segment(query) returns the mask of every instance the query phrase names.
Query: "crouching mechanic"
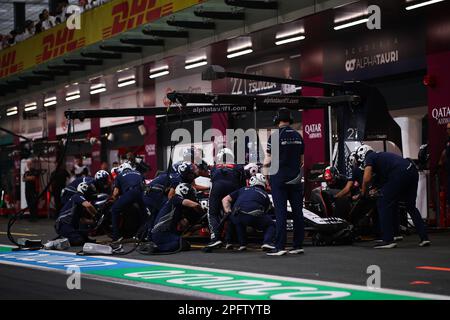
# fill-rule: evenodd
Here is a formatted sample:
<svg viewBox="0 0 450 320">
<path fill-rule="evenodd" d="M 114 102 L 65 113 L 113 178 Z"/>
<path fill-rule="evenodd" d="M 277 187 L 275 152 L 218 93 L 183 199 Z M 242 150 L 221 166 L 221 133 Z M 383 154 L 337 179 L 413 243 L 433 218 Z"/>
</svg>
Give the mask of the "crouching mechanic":
<svg viewBox="0 0 450 320">
<path fill-rule="evenodd" d="M 429 246 L 431 243 L 428 238 L 425 226 L 419 211 L 416 206 L 416 202 L 418 183 L 418 172 L 414 163 L 410 160 L 389 152 L 374 152 L 370 146 L 362 145 L 356 149 L 356 157 L 358 162 L 364 164 L 364 172 L 362 190 L 362 195 L 365 196 L 368 191 L 368 186 L 371 182 L 373 175 L 376 174 L 381 182 L 381 197 L 378 198 L 377 205 L 383 242 L 376 245 L 375 248 L 395 248 L 397 245 L 394 241 L 393 221 L 398 213 L 398 203 L 402 200 L 406 202 L 406 208 L 413 221 L 420 238 L 419 246 Z"/>
<path fill-rule="evenodd" d="M 81 177 L 77 178 L 70 183 L 62 190 L 61 197 L 61 205 L 64 206 L 75 193 L 76 195 L 78 186 L 82 183 L 93 184 L 95 180 L 94 178 L 88 176 L 86 177 Z"/>
<path fill-rule="evenodd" d="M 202 213 L 203 211 L 200 204 L 196 201 L 195 192 L 191 185 L 187 183 L 181 183 L 176 187 L 174 196 L 166 202 L 159 212 L 154 226 L 151 231 L 151 238 L 156 247 L 153 249 L 153 253 L 175 253 L 181 251 L 185 251 L 190 249 L 190 244 L 182 238 L 178 230 L 178 225 L 183 219 L 183 208 L 189 208 L 193 209 L 197 212 Z"/>
<path fill-rule="evenodd" d="M 144 178 L 140 173 L 132 169 L 131 163 L 126 162 L 121 164 L 119 170 L 120 174 L 116 177 L 113 191 L 112 200 L 114 203 L 111 209 L 112 221 L 112 240 L 116 242 L 121 240 L 119 225 L 120 214 L 123 212 L 134 203 L 138 204 L 140 212 L 141 226 L 144 222 L 147 214 L 146 213 L 145 206 L 143 200 L 143 184 Z"/>
<path fill-rule="evenodd" d="M 110 176 L 108 172 L 104 170 L 98 170 L 94 176 L 95 181 L 95 185 L 98 193 L 102 193 L 110 195 L 112 191 L 111 188 L 111 181 Z"/>
<path fill-rule="evenodd" d="M 72 246 L 80 246 L 87 242 L 93 242 L 88 237 L 88 229 L 83 230 L 81 227 L 91 223 L 97 212 L 93 205 L 89 201 L 93 199 L 96 193 L 95 185 L 92 183 L 81 182 L 77 187 L 77 191 L 62 208 L 55 223 L 55 230 L 59 236 L 67 238 Z M 88 218 L 85 217 L 85 213 L 87 213 Z"/>
<path fill-rule="evenodd" d="M 336 167 L 329 166 L 324 170 L 323 177 L 326 184 L 326 188 L 324 190 L 321 186 L 312 190 L 311 200 L 320 205 L 320 211 L 327 217 L 332 216 L 341 217 L 342 210 L 337 210 L 335 201 L 339 192 L 347 186 L 348 178 L 340 173 Z M 348 210 L 351 208 L 347 208 Z"/>
<path fill-rule="evenodd" d="M 174 196 L 176 187 L 181 183 L 185 183 L 192 184 L 196 177 L 196 172 L 195 165 L 189 162 L 183 162 L 177 166 L 178 173 L 168 173 L 166 172 L 161 174 L 150 182 L 146 187 L 146 191 L 144 194 L 144 204 L 151 214 L 147 227 L 152 228 L 158 213 L 166 202 L 166 201 Z"/>
<path fill-rule="evenodd" d="M 261 248 L 266 251 L 275 249 L 273 242 L 275 234 L 275 223 L 268 214 L 271 207 L 271 202 L 269 196 L 266 191 L 266 179 L 264 175 L 258 173 L 249 179 L 249 187 L 245 187 L 233 192 L 222 200 L 225 214 L 230 214 L 230 219 L 235 226 L 240 247 L 238 250 L 242 251 L 246 250 L 247 241 L 246 236 L 246 227 L 251 226 L 260 230 L 264 230 L 264 240 Z"/>
<path fill-rule="evenodd" d="M 207 247 L 210 248 L 214 248 L 222 246 L 222 241 L 221 236 L 223 223 L 222 222 L 222 199 L 226 196 L 246 185 L 245 184 L 245 175 L 243 166 L 234 163 L 234 154 L 229 148 L 223 148 L 218 153 L 216 157 L 216 165 L 212 168 L 211 175 L 211 181 L 212 185 L 210 193 L 209 202 L 208 222 L 211 235 L 211 241 Z"/>
</svg>

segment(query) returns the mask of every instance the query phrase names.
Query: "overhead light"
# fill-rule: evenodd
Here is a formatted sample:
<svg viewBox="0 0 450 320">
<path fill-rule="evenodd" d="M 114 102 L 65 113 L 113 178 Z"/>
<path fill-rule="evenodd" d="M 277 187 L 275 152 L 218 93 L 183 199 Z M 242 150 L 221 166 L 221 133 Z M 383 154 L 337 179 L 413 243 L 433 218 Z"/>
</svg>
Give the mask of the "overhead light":
<svg viewBox="0 0 450 320">
<path fill-rule="evenodd" d="M 357 20 L 340 25 L 334 27 L 334 30 L 339 30 L 347 28 L 361 24 L 367 23 L 369 20 L 369 18 L 363 18 L 358 20 Z"/>
<path fill-rule="evenodd" d="M 99 83 L 97 84 L 92 84 L 90 87 L 90 94 L 92 95 L 107 91 L 106 90 L 106 86 L 105 83 Z"/>
<path fill-rule="evenodd" d="M 26 112 L 32 111 L 37 109 L 37 103 L 35 102 L 30 102 L 32 103 L 25 104 L 24 109 L 25 113 Z"/>
<path fill-rule="evenodd" d="M 129 70 L 128 66 L 127 68 L 117 70 L 116 72 L 118 73 L 122 73 L 121 72 Z"/>
<path fill-rule="evenodd" d="M 12 116 L 17 114 L 18 112 L 18 107 L 16 106 L 8 108 L 7 107 L 6 114 L 8 116 Z"/>
<path fill-rule="evenodd" d="M 136 75 L 131 75 L 131 76 L 120 78 L 118 80 L 118 87 L 123 87 L 134 84 L 136 83 L 135 76 Z"/>
<path fill-rule="evenodd" d="M 445 0 L 429 0 L 431 1 L 427 1 L 408 6 L 404 9 L 408 10 L 411 10 L 426 6 L 430 5 L 444 1 Z"/>
<path fill-rule="evenodd" d="M 57 104 L 57 97 L 55 96 L 51 96 L 53 97 L 49 97 L 44 100 L 44 107 L 47 107 Z"/>
<path fill-rule="evenodd" d="M 150 73 L 149 78 L 151 79 L 164 76 L 169 74 L 169 67 L 167 66 L 163 66 L 165 67 L 154 68 L 156 69 L 150 69 Z"/>
<path fill-rule="evenodd" d="M 146 135 L 147 131 L 146 127 L 143 125 L 139 125 L 138 128 L 139 131 L 142 136 Z"/>
<path fill-rule="evenodd" d="M 208 57 L 204 56 L 203 57 L 191 59 L 185 61 L 185 69 L 187 69 L 187 70 L 195 68 L 206 65 L 207 63 L 207 58 Z"/>
<path fill-rule="evenodd" d="M 79 90 L 75 91 L 74 91 L 66 94 L 66 96 L 65 100 L 68 101 L 74 100 L 79 98 L 81 97 L 80 92 Z"/>
<path fill-rule="evenodd" d="M 228 53 L 227 58 L 231 59 L 236 57 L 251 53 L 253 52 L 251 44 L 252 43 L 242 46 L 228 49 L 227 52 Z"/>
<path fill-rule="evenodd" d="M 277 34 L 275 38 L 276 38 L 277 41 L 274 43 L 277 45 L 281 45 L 289 43 L 303 40 L 306 38 L 304 34 L 303 33 L 304 31 L 302 30 L 294 32 L 282 34 Z"/>
</svg>

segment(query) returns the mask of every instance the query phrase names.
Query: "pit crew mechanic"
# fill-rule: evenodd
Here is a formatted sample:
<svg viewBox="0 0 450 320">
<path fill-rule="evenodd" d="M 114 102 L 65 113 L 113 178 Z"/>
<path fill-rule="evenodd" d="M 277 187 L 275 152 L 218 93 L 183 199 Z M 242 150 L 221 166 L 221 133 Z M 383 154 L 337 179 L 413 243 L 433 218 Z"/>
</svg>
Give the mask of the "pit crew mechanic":
<svg viewBox="0 0 450 320">
<path fill-rule="evenodd" d="M 416 202 L 418 182 L 418 172 L 416 166 L 411 160 L 403 158 L 395 154 L 387 152 L 375 152 L 370 146 L 362 145 L 356 149 L 356 155 L 357 161 L 364 164 L 364 173 L 362 189 L 362 196 L 367 195 L 368 190 L 368 186 L 372 179 L 373 174 L 377 174 L 381 182 L 381 197 L 378 198 L 377 203 L 383 242 L 377 244 L 374 248 L 384 249 L 395 248 L 397 245 L 394 241 L 393 218 L 397 214 L 398 202 L 402 200 L 406 201 L 406 208 L 412 219 L 419 235 L 420 239 L 419 246 L 423 247 L 431 244 L 428 238 L 425 226 L 419 211 L 416 206 Z"/>
<path fill-rule="evenodd" d="M 119 225 L 120 214 L 129 206 L 135 203 L 139 206 L 141 221 L 141 225 L 143 225 L 147 214 L 143 198 L 143 183 L 144 179 L 142 174 L 132 169 L 131 163 L 125 162 L 119 166 L 119 175 L 115 178 L 113 193 L 111 199 L 114 203 L 111 209 L 112 225 L 112 238 L 113 242 L 117 242 L 121 240 Z"/>
<path fill-rule="evenodd" d="M 55 232 L 61 237 L 67 238 L 69 241 L 71 246 L 80 246 L 87 242 L 96 242 L 88 238 L 88 227 L 83 230 L 82 226 L 93 222 L 91 218 L 94 218 L 97 212 L 93 205 L 89 202 L 96 196 L 96 190 L 94 184 L 91 182 L 82 182 L 77 187 L 77 191 L 62 208 L 55 223 Z M 84 217 L 86 213 L 89 217 Z"/>
<path fill-rule="evenodd" d="M 189 162 L 183 162 L 177 166 L 178 173 L 164 172 L 154 179 L 145 187 L 145 191 L 143 197 L 144 204 L 151 214 L 148 226 L 151 229 L 159 212 L 168 199 L 171 199 L 175 194 L 176 187 L 182 183 L 186 183 L 192 185 L 198 175 L 195 165 Z"/>
<path fill-rule="evenodd" d="M 203 210 L 200 204 L 196 200 L 195 191 L 190 183 L 180 183 L 175 190 L 175 195 L 165 203 L 158 214 L 155 224 L 151 231 L 151 238 L 155 246 L 147 253 L 175 253 L 179 251 L 190 250 L 190 245 L 186 240 L 182 238 L 178 231 L 178 224 L 183 220 L 183 207 L 192 209 L 201 214 Z"/>
<path fill-rule="evenodd" d="M 275 232 L 275 224 L 268 213 L 272 206 L 270 200 L 269 196 L 266 191 L 266 179 L 263 174 L 259 173 L 251 177 L 249 181 L 249 187 L 244 187 L 223 198 L 222 203 L 224 208 L 225 214 L 229 214 L 231 220 L 235 227 L 240 247 L 237 251 L 242 251 L 246 250 L 247 241 L 246 236 L 246 227 L 249 226 L 264 230 L 264 239 L 261 248 L 266 251 L 275 249 L 273 243 Z"/>
<path fill-rule="evenodd" d="M 303 187 L 301 183 L 301 169 L 303 161 L 304 147 L 303 138 L 297 131 L 290 127 L 294 120 L 290 112 L 287 108 L 281 108 L 277 113 L 274 119 L 274 124 L 278 126 L 278 130 L 269 137 L 267 148 L 267 154 L 264 161 L 265 174 L 268 178 L 271 188 L 275 211 L 276 219 L 276 234 L 275 249 L 267 253 L 267 255 L 279 256 L 284 255 L 288 252 L 285 248 L 286 247 L 287 235 L 286 227 L 287 221 L 287 201 L 289 200 L 292 209 L 294 233 L 293 248 L 289 252 L 292 254 L 299 254 L 304 253 L 303 247 L 304 235 L 304 225 L 302 207 L 303 191 Z M 273 160 L 277 159 L 278 155 L 278 172 L 269 172 L 269 168 Z M 273 145 L 279 148 L 271 148 L 275 139 L 279 140 Z"/>
<path fill-rule="evenodd" d="M 211 241 L 207 247 L 210 248 L 220 247 L 223 243 L 221 238 L 222 226 L 221 220 L 222 218 L 222 199 L 226 196 L 234 191 L 239 189 L 245 185 L 245 175 L 243 166 L 235 163 L 234 154 L 229 148 L 222 148 L 218 153 L 216 157 L 216 164 L 211 171 L 211 181 L 212 185 L 209 200 L 209 204 L 208 221 L 211 235 L 210 237 Z"/>
</svg>

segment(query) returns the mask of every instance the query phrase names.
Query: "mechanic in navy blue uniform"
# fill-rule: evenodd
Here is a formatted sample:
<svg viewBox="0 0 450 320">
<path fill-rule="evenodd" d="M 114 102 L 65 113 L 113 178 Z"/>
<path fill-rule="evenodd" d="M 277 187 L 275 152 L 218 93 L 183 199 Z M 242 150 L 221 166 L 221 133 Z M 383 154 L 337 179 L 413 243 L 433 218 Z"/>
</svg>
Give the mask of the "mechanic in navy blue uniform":
<svg viewBox="0 0 450 320">
<path fill-rule="evenodd" d="M 207 247 L 210 248 L 220 247 L 223 243 L 221 235 L 223 223 L 221 223 L 223 206 L 222 205 L 222 199 L 234 191 L 239 189 L 245 185 L 245 176 L 244 167 L 239 164 L 235 164 L 234 155 L 230 149 L 226 148 L 222 148 L 218 153 L 216 157 L 216 164 L 211 171 L 211 181 L 212 185 L 210 193 L 208 218 L 211 240 Z"/>
<path fill-rule="evenodd" d="M 398 215 L 398 203 L 402 200 L 406 202 L 406 208 L 413 221 L 420 238 L 419 246 L 429 246 L 431 243 L 428 238 L 425 226 L 420 213 L 416 206 L 416 202 L 418 183 L 418 172 L 414 163 L 410 160 L 389 152 L 374 152 L 372 148 L 366 145 L 361 145 L 356 152 L 357 161 L 364 164 L 364 173 L 362 189 L 362 195 L 367 195 L 368 187 L 372 179 L 373 174 L 377 175 L 381 184 L 381 197 L 378 198 L 377 205 L 383 242 L 376 245 L 375 248 L 393 248 L 398 245 L 394 242 L 394 228 L 393 228 L 395 216 Z"/>
<path fill-rule="evenodd" d="M 184 183 L 192 184 L 197 176 L 195 165 L 189 162 L 183 162 L 177 166 L 178 173 L 170 173 L 164 172 L 150 182 L 146 187 L 146 191 L 144 194 L 144 204 L 151 214 L 148 224 L 148 228 L 154 227 L 153 226 L 156 216 L 168 199 L 173 197 L 175 194 L 175 189 L 179 184 Z"/>
<path fill-rule="evenodd" d="M 246 250 L 247 243 L 246 234 L 246 227 L 251 226 L 260 230 L 264 230 L 264 239 L 261 248 L 266 251 L 275 249 L 273 242 L 275 234 L 275 224 L 268 213 L 272 206 L 269 196 L 266 191 L 266 179 L 263 174 L 259 173 L 251 177 L 249 181 L 249 187 L 244 187 L 236 191 L 225 197 L 222 201 L 225 213 L 230 214 L 230 218 L 235 227 L 240 247 L 238 250 L 242 251 Z"/>
<path fill-rule="evenodd" d="M 301 169 L 303 161 L 304 147 L 303 137 L 289 125 L 293 124 L 293 119 L 289 110 L 281 107 L 274 119 L 274 124 L 278 126 L 278 130 L 268 138 L 267 153 L 264 163 L 265 174 L 267 175 L 267 169 L 273 164 L 273 167 L 278 167 L 277 172 L 269 172 L 270 176 L 269 181 L 271 188 L 276 218 L 276 234 L 275 249 L 267 253 L 268 255 L 279 256 L 289 253 L 294 254 L 303 254 L 304 224 L 302 208 L 303 204 L 303 187 L 301 183 Z M 285 249 L 287 238 L 287 201 L 289 200 L 292 210 L 294 232 L 293 249 L 289 251 Z M 279 140 L 274 144 L 274 139 Z M 279 148 L 274 148 L 277 144 Z M 273 163 L 277 160 L 279 163 Z"/>
<path fill-rule="evenodd" d="M 144 222 L 146 215 L 145 206 L 143 200 L 143 184 L 144 178 L 140 173 L 132 169 L 131 163 L 126 162 L 119 166 L 119 173 L 114 182 L 114 186 L 112 200 L 114 203 L 111 209 L 112 221 L 112 241 L 119 241 L 121 237 L 119 227 L 119 222 L 120 214 L 134 203 L 139 205 L 141 222 Z"/>
<path fill-rule="evenodd" d="M 181 161 L 176 162 L 173 166 L 174 172 L 178 172 L 178 167 L 181 163 L 185 162 L 189 162 L 195 164 L 198 169 L 198 176 L 209 177 L 209 166 L 203 158 L 203 150 L 194 146 L 192 146 L 183 150 L 183 160 Z"/>
<path fill-rule="evenodd" d="M 77 191 L 62 208 L 55 223 L 55 230 L 59 236 L 67 238 L 72 246 L 80 246 L 87 242 L 93 241 L 89 239 L 87 229 L 83 230 L 82 225 L 92 222 L 90 218 L 94 218 L 97 212 L 95 208 L 90 202 L 96 194 L 96 190 L 93 183 L 82 182 L 77 186 Z M 84 217 L 86 212 L 89 218 Z"/>
<path fill-rule="evenodd" d="M 151 231 L 151 238 L 156 247 L 153 251 L 153 253 L 173 253 L 190 249 L 190 244 L 182 238 L 178 229 L 178 225 L 183 219 L 183 208 L 190 208 L 202 214 L 203 210 L 195 198 L 195 191 L 189 183 L 181 183 L 176 188 L 174 196 L 166 202 L 159 212 L 157 216 L 155 224 Z"/>
<path fill-rule="evenodd" d="M 110 175 L 107 171 L 103 170 L 98 170 L 94 176 L 95 184 L 96 189 L 98 193 L 102 193 L 110 195 L 112 193 L 111 186 L 111 182 Z"/>
<path fill-rule="evenodd" d="M 342 188 L 340 192 L 335 195 L 336 198 L 341 198 L 346 197 L 350 195 L 353 197 L 358 195 L 362 186 L 364 170 L 358 165 L 355 158 L 356 154 L 354 151 L 349 156 L 348 160 L 350 164 L 352 169 L 351 171 L 351 175 L 348 177 L 346 185 Z M 353 199 L 356 200 L 356 198 Z"/>
<path fill-rule="evenodd" d="M 95 182 L 95 178 L 88 176 L 85 176 L 77 178 L 70 183 L 63 189 L 61 197 L 61 203 L 63 207 L 69 200 L 73 195 L 77 193 L 77 189 L 80 184 L 83 183 L 91 184 Z"/>
</svg>

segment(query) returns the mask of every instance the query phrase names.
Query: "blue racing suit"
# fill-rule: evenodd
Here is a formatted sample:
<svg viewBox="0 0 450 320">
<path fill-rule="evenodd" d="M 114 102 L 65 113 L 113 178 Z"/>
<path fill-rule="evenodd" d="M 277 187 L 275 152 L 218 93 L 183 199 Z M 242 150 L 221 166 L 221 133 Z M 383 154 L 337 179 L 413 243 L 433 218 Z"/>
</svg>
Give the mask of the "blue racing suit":
<svg viewBox="0 0 450 320">
<path fill-rule="evenodd" d="M 211 240 L 216 240 L 221 238 L 221 231 L 222 205 L 222 199 L 236 190 L 239 189 L 245 185 L 245 173 L 242 165 L 230 164 L 217 164 L 211 171 L 211 181 L 212 185 L 209 198 L 209 206 L 208 219 L 211 236 Z"/>
<path fill-rule="evenodd" d="M 89 184 L 93 184 L 95 180 L 93 177 L 92 177 L 86 176 L 88 177 L 81 177 L 77 178 L 66 186 L 63 190 L 61 198 L 61 205 L 64 206 L 69 200 L 72 196 L 78 192 L 77 189 L 78 185 L 82 182 L 85 182 Z"/>
<path fill-rule="evenodd" d="M 144 179 L 140 173 L 136 171 L 128 169 L 119 174 L 114 181 L 115 187 L 119 189 L 121 194 L 118 200 L 113 205 L 111 209 L 112 220 L 113 238 L 114 241 L 120 238 L 119 223 L 120 214 L 124 212 L 130 206 L 135 203 L 139 205 L 142 223 L 145 218 L 146 214 L 145 206 L 143 200 L 142 184 Z"/>
<path fill-rule="evenodd" d="M 233 212 L 231 216 L 231 221 L 235 226 L 238 239 L 240 245 L 244 247 L 247 243 L 246 236 L 246 227 L 251 226 L 264 231 L 264 244 L 269 244 L 273 243 L 275 232 L 275 224 L 271 217 L 267 214 L 271 206 L 270 198 L 266 191 L 261 187 L 256 186 L 254 187 L 245 187 L 231 193 L 230 196 L 234 203 L 233 208 Z"/>
<path fill-rule="evenodd" d="M 302 248 L 304 237 L 304 224 L 302 208 L 303 204 L 303 188 L 302 184 L 285 184 L 300 175 L 301 169 L 301 157 L 304 153 L 304 142 L 302 136 L 295 130 L 289 126 L 285 126 L 278 129 L 279 148 L 278 152 L 279 162 L 279 167 L 278 172 L 270 175 L 270 182 L 276 217 L 276 238 L 275 245 L 277 250 L 284 250 L 286 245 L 287 237 L 287 201 L 289 200 L 292 211 L 294 233 L 293 248 Z M 275 136 L 273 133 L 269 138 L 267 148 L 267 153 L 272 155 L 272 162 L 276 160 L 273 154 L 276 150 L 272 150 L 272 140 Z"/>
<path fill-rule="evenodd" d="M 427 240 L 428 238 L 424 224 L 419 211 L 416 206 L 416 202 L 418 183 L 418 172 L 415 164 L 411 161 L 395 154 L 387 152 L 371 152 L 366 155 L 365 167 L 371 166 L 373 173 L 377 174 L 382 186 L 381 189 L 382 196 L 377 200 L 377 204 L 383 241 L 392 243 L 394 235 L 394 230 L 393 226 L 398 224 L 395 219 L 398 219 L 398 205 L 399 201 L 405 201 L 407 210 L 413 221 L 421 240 Z"/>
<path fill-rule="evenodd" d="M 166 253 L 173 253 L 184 249 L 184 250 L 188 249 L 189 245 L 183 241 L 177 229 L 177 225 L 182 218 L 182 206 L 183 198 L 177 195 L 176 195 L 166 202 L 159 212 L 156 218 L 154 227 L 152 228 L 151 233 L 152 240 L 157 247 L 157 252 Z"/>
<path fill-rule="evenodd" d="M 145 206 L 151 213 L 150 220 L 148 223 L 148 229 L 152 230 L 151 229 L 159 212 L 168 199 L 167 196 L 167 191 L 172 188 L 176 188 L 177 185 L 183 182 L 180 175 L 177 173 L 165 173 L 167 172 L 161 174 L 150 182 L 147 186 L 148 192 L 144 193 L 143 199 Z"/>
<path fill-rule="evenodd" d="M 87 229 L 84 231 L 80 229 L 80 219 L 85 209 L 82 205 L 83 202 L 87 201 L 85 197 L 79 193 L 75 193 L 66 203 L 62 208 L 57 219 L 55 223 L 55 230 L 59 236 L 67 238 L 72 246 L 76 246 L 83 245 L 88 239 Z"/>
</svg>

